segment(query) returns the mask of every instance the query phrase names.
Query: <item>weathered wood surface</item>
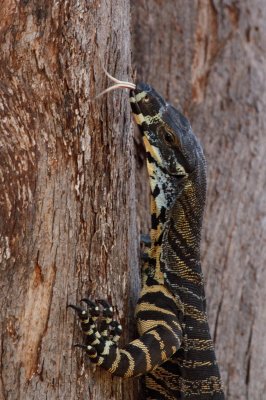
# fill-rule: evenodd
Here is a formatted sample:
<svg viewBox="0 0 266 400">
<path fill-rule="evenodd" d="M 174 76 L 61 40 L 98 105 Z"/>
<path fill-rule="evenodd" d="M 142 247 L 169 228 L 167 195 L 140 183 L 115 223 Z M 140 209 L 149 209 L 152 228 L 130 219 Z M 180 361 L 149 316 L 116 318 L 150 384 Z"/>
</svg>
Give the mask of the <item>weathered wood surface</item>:
<svg viewBox="0 0 266 400">
<path fill-rule="evenodd" d="M 74 343 L 83 340 L 72 310 L 66 311 L 67 302 L 77 303 L 86 293 L 93 298 L 108 298 L 119 309 L 119 315 L 127 333 L 129 317 L 132 325 L 132 305 L 136 299 L 138 287 L 138 263 L 135 209 L 135 194 L 132 131 L 130 127 L 130 111 L 127 93 L 119 91 L 95 102 L 88 101 L 107 86 L 107 81 L 101 68 L 104 64 L 114 76 L 127 79 L 130 72 L 129 2 L 120 0 L 110 2 L 90 1 L 3 1 L 0 12 L 0 115 L 0 177 L 1 269 L 0 298 L 1 318 L 0 399 L 24 399 L 133 399 L 134 380 L 123 383 L 120 378 L 112 378 L 104 371 L 93 372 L 81 351 L 72 347 Z"/>
<path fill-rule="evenodd" d="M 137 381 L 121 381 L 100 370 L 94 371 L 79 350 L 73 350 L 72 345 L 82 338 L 72 312 L 65 309 L 68 302 L 76 302 L 85 294 L 98 297 L 107 297 L 117 306 L 125 331 L 124 342 L 128 339 L 128 322 L 132 333 L 132 308 L 138 292 L 138 230 L 148 231 L 148 189 L 142 150 L 138 135 L 133 146 L 128 99 L 126 92 L 117 92 L 92 103 L 88 101 L 108 84 L 100 68 L 103 64 L 118 78 L 130 78 L 130 9 L 128 1 L 48 1 L 44 2 L 4 0 L 0 12 L 0 291 L 0 399 L 137 399 Z M 210 320 L 226 391 L 227 399 L 260 400 L 264 398 L 265 387 L 266 347 L 264 338 L 266 290 L 265 262 L 266 218 L 265 126 L 266 80 L 265 56 L 266 52 L 266 11 L 263 0 L 228 0 L 172 1 L 138 0 L 131 3 L 131 19 L 133 66 L 137 68 L 139 78 L 152 84 L 175 105 L 184 109 L 203 143 L 209 164 L 209 193 L 203 238 L 203 266 L 206 278 Z M 138 169 L 135 178 L 134 153 Z"/>
<path fill-rule="evenodd" d="M 261 400 L 265 398 L 266 343 L 265 339 L 266 269 L 266 168 L 265 164 L 266 144 L 266 58 L 266 9 L 264 0 L 240 1 L 225 0 L 154 1 L 139 0 L 133 3 L 133 62 L 139 72 L 139 78 L 152 84 L 170 101 L 184 110 L 189 117 L 194 130 L 199 136 L 204 146 L 208 162 L 209 190 L 203 237 L 203 266 L 207 283 L 208 306 L 212 333 L 214 336 L 221 370 L 225 385 L 226 399 L 231 400 Z"/>
</svg>

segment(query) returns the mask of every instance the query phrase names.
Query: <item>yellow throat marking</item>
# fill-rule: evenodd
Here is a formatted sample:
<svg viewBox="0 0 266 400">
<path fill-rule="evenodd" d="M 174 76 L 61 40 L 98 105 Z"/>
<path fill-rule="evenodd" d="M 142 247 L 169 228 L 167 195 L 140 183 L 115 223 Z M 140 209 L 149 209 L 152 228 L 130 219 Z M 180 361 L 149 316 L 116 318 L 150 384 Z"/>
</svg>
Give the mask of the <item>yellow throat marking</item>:
<svg viewBox="0 0 266 400">
<path fill-rule="evenodd" d="M 144 136 L 143 139 L 144 144 L 146 151 L 150 153 L 153 158 L 159 163 L 157 164 L 161 164 L 162 162 L 161 156 L 159 151 L 158 148 L 150 144 L 150 143 L 146 136 Z"/>
</svg>

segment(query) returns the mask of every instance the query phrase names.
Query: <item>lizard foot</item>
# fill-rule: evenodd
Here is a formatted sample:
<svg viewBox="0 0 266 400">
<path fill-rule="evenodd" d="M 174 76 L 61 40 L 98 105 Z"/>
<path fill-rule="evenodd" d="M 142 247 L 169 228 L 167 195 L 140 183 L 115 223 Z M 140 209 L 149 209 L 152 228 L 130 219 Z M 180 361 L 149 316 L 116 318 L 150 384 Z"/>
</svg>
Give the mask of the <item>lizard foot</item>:
<svg viewBox="0 0 266 400">
<path fill-rule="evenodd" d="M 85 350 L 91 361 L 99 365 L 103 362 L 104 356 L 108 354 L 111 347 L 115 347 L 122 333 L 122 326 L 115 320 L 113 318 L 114 313 L 113 308 L 106 300 L 98 300 L 94 302 L 89 299 L 85 298 L 81 300 L 81 301 L 87 304 L 87 309 L 75 305 L 69 304 L 68 307 L 74 309 L 80 320 L 82 330 L 86 338 L 85 344 L 76 344 L 75 347 L 79 347 Z M 102 308 L 101 310 L 98 304 L 99 304 Z"/>
</svg>

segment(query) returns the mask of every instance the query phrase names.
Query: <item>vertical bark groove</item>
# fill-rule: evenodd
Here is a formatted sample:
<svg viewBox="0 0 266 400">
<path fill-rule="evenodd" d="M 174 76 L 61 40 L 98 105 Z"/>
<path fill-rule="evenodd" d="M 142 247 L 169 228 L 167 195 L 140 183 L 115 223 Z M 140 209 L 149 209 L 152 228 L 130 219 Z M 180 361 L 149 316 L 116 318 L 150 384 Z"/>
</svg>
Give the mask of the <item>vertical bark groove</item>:
<svg viewBox="0 0 266 400">
<path fill-rule="evenodd" d="M 112 378 L 104 371 L 93 369 L 82 353 L 73 349 L 72 345 L 82 339 L 73 314 L 66 311 L 66 304 L 78 302 L 84 295 L 111 300 L 124 327 L 124 343 L 132 333 L 133 308 L 139 291 L 138 254 L 138 230 L 146 234 L 149 224 L 149 191 L 141 142 L 136 132 L 133 145 L 128 96 L 124 91 L 118 91 L 95 101 L 89 101 L 108 85 L 101 66 L 118 78 L 127 80 L 131 73 L 130 49 L 139 79 L 149 82 L 175 106 L 180 106 L 189 117 L 195 131 L 202 139 L 209 166 L 209 191 L 202 250 L 203 266 L 206 278 L 209 315 L 228 400 L 261 400 L 265 392 L 266 347 L 264 339 L 266 290 L 265 262 L 266 218 L 265 183 L 265 133 L 266 83 L 265 57 L 266 51 L 265 9 L 263 0 L 185 1 L 138 0 L 133 2 L 117 0 L 111 2 L 95 0 L 67 1 L 4 0 L 0 12 L 0 280 L 0 399 L 137 399 L 137 381 Z M 132 42 L 130 35 L 130 16 L 131 20 Z"/>
</svg>

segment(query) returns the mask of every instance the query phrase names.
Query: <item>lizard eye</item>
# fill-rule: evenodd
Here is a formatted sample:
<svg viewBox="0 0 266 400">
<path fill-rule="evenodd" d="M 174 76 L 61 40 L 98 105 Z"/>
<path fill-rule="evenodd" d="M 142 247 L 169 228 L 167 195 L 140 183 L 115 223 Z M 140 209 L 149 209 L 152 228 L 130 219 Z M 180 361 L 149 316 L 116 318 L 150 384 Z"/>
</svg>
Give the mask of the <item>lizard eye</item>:
<svg viewBox="0 0 266 400">
<path fill-rule="evenodd" d="M 175 135 L 171 132 L 169 131 L 165 131 L 163 135 L 164 140 L 167 144 L 171 145 L 176 143 L 176 139 Z"/>
<path fill-rule="evenodd" d="M 165 142 L 166 145 L 171 146 L 178 146 L 179 141 L 177 136 L 176 135 L 172 130 L 165 126 L 159 126 L 157 129 L 157 133 L 161 140 Z"/>
<path fill-rule="evenodd" d="M 164 135 L 164 139 L 167 143 L 172 144 L 174 141 L 173 135 L 168 132 L 165 132 Z"/>
<path fill-rule="evenodd" d="M 149 102 L 149 96 L 146 94 L 144 98 L 143 97 L 143 101 L 146 103 Z"/>
</svg>

